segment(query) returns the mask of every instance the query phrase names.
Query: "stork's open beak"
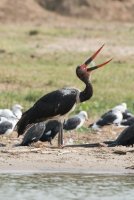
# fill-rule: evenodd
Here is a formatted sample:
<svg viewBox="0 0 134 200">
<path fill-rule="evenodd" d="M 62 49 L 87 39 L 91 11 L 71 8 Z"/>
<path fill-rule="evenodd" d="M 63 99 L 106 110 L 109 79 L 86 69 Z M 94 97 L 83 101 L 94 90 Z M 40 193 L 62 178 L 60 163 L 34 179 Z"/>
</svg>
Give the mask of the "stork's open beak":
<svg viewBox="0 0 134 200">
<path fill-rule="evenodd" d="M 87 69 L 88 72 L 92 71 L 101 67 L 102 67 L 110 62 L 112 59 L 109 60 L 101 64 L 88 68 Z"/>
<path fill-rule="evenodd" d="M 91 63 L 95 58 L 104 46 L 104 43 L 90 58 L 86 60 L 84 64 L 81 66 L 86 67 L 87 67 L 87 65 Z M 88 72 L 92 71 L 101 67 L 109 63 L 112 59 L 109 60 L 101 64 L 88 68 L 87 69 Z"/>
</svg>

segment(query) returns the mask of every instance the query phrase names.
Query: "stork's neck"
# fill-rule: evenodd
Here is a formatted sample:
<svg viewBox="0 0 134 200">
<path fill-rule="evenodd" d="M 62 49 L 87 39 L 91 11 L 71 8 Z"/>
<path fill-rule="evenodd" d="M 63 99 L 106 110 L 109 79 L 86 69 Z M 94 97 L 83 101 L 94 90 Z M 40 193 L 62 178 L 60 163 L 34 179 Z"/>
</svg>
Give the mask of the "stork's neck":
<svg viewBox="0 0 134 200">
<path fill-rule="evenodd" d="M 92 97 L 93 93 L 93 88 L 89 80 L 85 82 L 86 85 L 85 89 L 81 92 L 80 91 L 79 99 L 80 97 L 80 102 L 83 102 L 88 100 Z"/>
</svg>

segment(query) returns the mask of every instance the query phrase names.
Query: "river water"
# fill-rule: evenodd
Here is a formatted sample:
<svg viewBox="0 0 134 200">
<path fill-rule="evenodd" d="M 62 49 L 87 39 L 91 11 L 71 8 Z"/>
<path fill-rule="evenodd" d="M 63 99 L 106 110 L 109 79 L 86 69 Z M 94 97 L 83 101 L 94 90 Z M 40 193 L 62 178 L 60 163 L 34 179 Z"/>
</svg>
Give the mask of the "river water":
<svg viewBox="0 0 134 200">
<path fill-rule="evenodd" d="M 132 174 L 121 175 L 113 174 L 114 175 L 108 174 L 70 174 L 66 174 L 52 173 L 54 174 L 47 173 L 25 174 L 13 174 L 7 173 L 9 174 L 0 174 L 0 199 L 9 200 L 13 199 L 14 200 L 48 200 L 46 199 L 53 200 L 99 200 L 134 200 L 134 175 Z"/>
</svg>

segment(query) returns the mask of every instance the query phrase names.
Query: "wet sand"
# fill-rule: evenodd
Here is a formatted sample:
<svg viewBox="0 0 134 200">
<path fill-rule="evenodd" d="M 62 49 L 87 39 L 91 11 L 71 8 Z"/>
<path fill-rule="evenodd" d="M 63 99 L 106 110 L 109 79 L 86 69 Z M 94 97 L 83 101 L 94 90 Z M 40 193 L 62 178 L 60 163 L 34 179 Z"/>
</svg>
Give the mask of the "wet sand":
<svg viewBox="0 0 134 200">
<path fill-rule="evenodd" d="M 7 145 L 4 147 L 0 147 L 0 173 L 9 172 L 33 172 L 60 173 L 58 172 L 67 173 L 118 173 L 116 174 L 125 173 L 134 173 L 134 156 L 133 158 L 134 151 L 134 147 L 115 147 L 109 148 L 105 146 L 93 147 L 87 147 L 87 144 L 91 144 L 98 142 L 102 142 L 108 140 L 115 139 L 120 132 L 121 132 L 123 128 L 111 127 L 105 127 L 102 132 L 98 134 L 87 131 L 86 133 L 81 133 L 73 132 L 71 135 L 75 143 L 71 147 L 67 146 L 62 149 L 57 148 L 57 138 L 53 141 L 53 145 L 51 146 L 47 143 L 38 142 L 34 144 L 29 147 L 25 147 L 15 146 L 21 142 L 22 138 L 18 139 L 16 133 L 13 133 L 10 137 L 1 137 L 1 143 Z M 69 140 L 69 135 L 67 132 L 64 137 L 65 142 Z M 86 144 L 85 146 L 81 147 L 75 146 L 75 144 Z"/>
</svg>

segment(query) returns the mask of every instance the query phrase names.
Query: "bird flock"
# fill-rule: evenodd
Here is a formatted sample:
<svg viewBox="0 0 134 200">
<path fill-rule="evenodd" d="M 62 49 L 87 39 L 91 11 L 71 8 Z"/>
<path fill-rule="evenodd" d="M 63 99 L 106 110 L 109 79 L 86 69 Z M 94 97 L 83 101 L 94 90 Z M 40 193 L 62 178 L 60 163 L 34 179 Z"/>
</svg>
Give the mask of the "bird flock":
<svg viewBox="0 0 134 200">
<path fill-rule="evenodd" d="M 128 111 L 126 103 L 122 103 L 112 108 L 102 115 L 101 115 L 99 119 L 93 123 L 88 125 L 87 128 L 91 129 L 93 134 L 94 133 L 99 133 L 103 134 L 103 127 L 106 126 L 113 125 L 119 127 L 124 127 L 123 131 L 120 133 L 116 140 L 110 141 L 104 141 L 105 145 L 106 143 L 108 147 L 118 146 L 120 145 L 125 146 L 129 146 L 134 144 L 134 116 L 132 112 Z M 20 146 L 27 146 L 31 145 L 31 144 L 39 141 L 44 142 L 49 142 L 52 146 L 52 141 L 60 131 L 60 122 L 57 120 L 48 120 L 47 122 L 43 121 L 43 122 L 36 123 L 31 126 L 26 130 L 23 138 L 22 139 L 22 143 L 21 141 Z M 22 115 L 22 111 L 23 107 L 19 104 L 15 104 L 10 111 L 10 109 L 0 109 L 0 135 L 10 135 L 15 129 L 15 127 Z M 65 132 L 69 132 L 81 128 L 88 119 L 88 115 L 86 111 L 80 111 L 79 113 L 63 121 L 63 129 Z"/>
<path fill-rule="evenodd" d="M 64 143 L 64 139 L 63 132 L 69 132 L 73 130 L 81 128 L 88 119 L 88 115 L 86 111 L 81 111 L 77 114 L 69 118 L 68 116 L 75 108 L 76 104 L 84 102 L 89 100 L 93 95 L 93 87 L 90 80 L 91 75 L 92 71 L 104 66 L 109 63 L 111 59 L 101 64 L 95 66 L 89 67 L 88 66 L 96 57 L 105 45 L 102 45 L 95 53 L 82 64 L 76 67 L 76 76 L 82 81 L 85 86 L 84 91 L 74 88 L 64 88 L 53 91 L 47 94 L 42 97 L 30 108 L 26 111 L 22 113 L 23 106 L 16 104 L 10 109 L 0 109 L 0 135 L 7 135 L 11 134 L 14 130 L 18 132 L 18 136 L 23 135 L 22 142 L 19 144 L 22 146 L 26 146 L 31 145 L 31 143 L 39 141 L 44 142 L 49 142 L 52 146 L 52 141 L 58 133 L 58 146 L 63 147 Z M 103 127 L 109 125 L 121 126 L 125 127 L 116 140 L 112 141 L 103 141 L 109 147 L 116 146 L 120 145 L 129 146 L 134 144 L 134 115 L 128 111 L 126 102 L 121 104 L 117 105 L 106 112 L 98 118 L 98 120 L 87 126 L 94 132 L 101 132 L 103 135 Z"/>
<path fill-rule="evenodd" d="M 132 112 L 128 111 L 126 103 L 122 103 L 114 107 L 102 115 L 98 120 L 93 123 L 89 125 L 89 129 L 90 128 L 95 131 L 100 132 L 102 132 L 103 127 L 107 125 L 114 125 L 120 127 L 124 127 L 124 129 L 119 135 L 116 140 L 112 141 L 104 141 L 105 144 L 108 144 L 108 147 L 117 146 L 121 145 L 124 146 L 133 146 L 134 142 L 134 114 L 133 116 Z"/>
</svg>

